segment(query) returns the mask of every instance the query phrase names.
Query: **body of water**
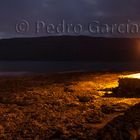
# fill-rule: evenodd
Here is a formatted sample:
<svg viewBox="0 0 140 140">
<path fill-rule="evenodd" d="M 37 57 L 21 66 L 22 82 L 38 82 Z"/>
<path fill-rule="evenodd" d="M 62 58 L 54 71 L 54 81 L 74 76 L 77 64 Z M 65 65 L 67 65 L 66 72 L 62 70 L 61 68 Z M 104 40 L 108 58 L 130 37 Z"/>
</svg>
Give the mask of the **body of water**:
<svg viewBox="0 0 140 140">
<path fill-rule="evenodd" d="M 140 64 L 138 63 L 122 63 L 118 62 L 110 63 L 92 62 L 55 62 L 29 61 L 8 61 L 1 61 L 0 64 L 0 75 L 6 74 L 11 75 L 11 74 L 16 75 L 28 73 L 58 73 L 65 72 L 82 71 L 127 71 L 125 70 L 134 71 L 139 71 L 140 69 Z"/>
</svg>

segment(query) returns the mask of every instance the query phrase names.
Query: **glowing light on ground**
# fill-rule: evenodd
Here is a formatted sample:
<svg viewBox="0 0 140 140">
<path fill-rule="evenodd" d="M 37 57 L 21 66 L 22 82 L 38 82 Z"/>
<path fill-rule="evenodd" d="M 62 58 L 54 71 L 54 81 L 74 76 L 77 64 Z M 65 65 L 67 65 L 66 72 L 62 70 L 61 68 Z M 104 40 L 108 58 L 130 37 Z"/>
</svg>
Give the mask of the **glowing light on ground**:
<svg viewBox="0 0 140 140">
<path fill-rule="evenodd" d="M 135 73 L 137 74 L 134 74 L 123 76 L 119 78 L 119 85 L 120 89 L 130 89 L 128 90 L 132 89 L 131 90 L 139 89 L 140 91 L 140 73 Z"/>
<path fill-rule="evenodd" d="M 123 78 L 129 78 L 140 79 L 140 73 L 136 73 L 136 74 L 127 75 L 122 77 Z"/>
</svg>

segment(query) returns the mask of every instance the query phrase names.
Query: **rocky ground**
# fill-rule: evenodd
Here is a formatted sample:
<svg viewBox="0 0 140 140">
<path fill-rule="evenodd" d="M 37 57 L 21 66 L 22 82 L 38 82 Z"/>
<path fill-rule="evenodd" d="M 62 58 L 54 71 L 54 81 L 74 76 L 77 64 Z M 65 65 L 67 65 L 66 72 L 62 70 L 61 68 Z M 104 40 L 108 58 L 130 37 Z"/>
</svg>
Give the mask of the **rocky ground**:
<svg viewBox="0 0 140 140">
<path fill-rule="evenodd" d="M 132 107 L 127 110 L 124 114 L 125 115 L 121 115 L 115 118 L 110 122 L 103 128 L 97 133 L 97 135 L 96 139 L 99 140 L 139 140 L 140 138 L 140 103 Z"/>
<path fill-rule="evenodd" d="M 5 140 L 75 140 L 97 140 L 95 139 L 116 140 L 114 139 L 121 140 L 126 138 L 134 140 L 139 139 L 139 134 L 140 128 L 139 124 L 140 118 L 139 112 L 140 112 L 138 103 L 140 103 L 140 98 L 130 98 L 123 96 L 116 96 L 112 92 L 118 85 L 118 76 L 129 74 L 128 72 L 120 73 L 97 73 L 93 72 L 83 73 L 78 73 L 57 74 L 51 75 L 40 75 L 9 77 L 1 77 L 0 80 L 0 139 Z M 105 96 L 107 95 L 113 95 L 111 96 Z"/>
</svg>

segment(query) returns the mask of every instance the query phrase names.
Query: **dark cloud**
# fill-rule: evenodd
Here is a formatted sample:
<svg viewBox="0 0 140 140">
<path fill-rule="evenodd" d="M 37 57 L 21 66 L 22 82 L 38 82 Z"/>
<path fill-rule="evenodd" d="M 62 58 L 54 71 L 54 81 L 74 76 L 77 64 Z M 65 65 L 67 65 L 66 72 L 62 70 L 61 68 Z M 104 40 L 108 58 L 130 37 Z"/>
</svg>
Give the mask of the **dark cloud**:
<svg viewBox="0 0 140 140">
<path fill-rule="evenodd" d="M 12 29 L 16 21 L 23 19 L 28 19 L 32 21 L 38 20 L 38 19 L 42 20 L 46 20 L 49 22 L 56 22 L 54 23 L 60 22 L 61 18 L 67 20 L 71 22 L 84 22 L 82 23 L 88 22 L 92 19 L 103 19 L 107 21 L 112 21 L 113 19 L 120 20 L 129 20 L 127 19 L 139 20 L 140 14 L 139 16 L 140 10 L 140 1 L 138 0 L 115 0 L 117 1 L 109 0 L 22 0 L 24 1 L 16 0 L 6 0 L 0 2 L 0 35 L 11 34 L 15 34 L 13 33 L 12 33 Z"/>
</svg>

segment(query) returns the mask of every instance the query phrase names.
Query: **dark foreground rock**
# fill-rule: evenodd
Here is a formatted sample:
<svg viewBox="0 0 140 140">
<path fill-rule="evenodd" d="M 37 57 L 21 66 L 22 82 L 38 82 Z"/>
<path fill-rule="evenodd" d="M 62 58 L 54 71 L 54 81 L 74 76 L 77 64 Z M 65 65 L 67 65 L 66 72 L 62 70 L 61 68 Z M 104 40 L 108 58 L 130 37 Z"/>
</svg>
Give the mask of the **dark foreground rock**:
<svg viewBox="0 0 140 140">
<path fill-rule="evenodd" d="M 132 107 L 125 112 L 125 114 L 116 118 L 110 122 L 102 129 L 97 133 L 97 138 L 95 139 L 100 140 L 140 140 L 140 104 L 137 104 L 133 107 Z"/>
</svg>

